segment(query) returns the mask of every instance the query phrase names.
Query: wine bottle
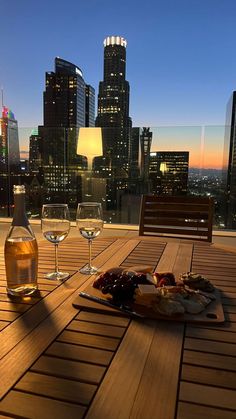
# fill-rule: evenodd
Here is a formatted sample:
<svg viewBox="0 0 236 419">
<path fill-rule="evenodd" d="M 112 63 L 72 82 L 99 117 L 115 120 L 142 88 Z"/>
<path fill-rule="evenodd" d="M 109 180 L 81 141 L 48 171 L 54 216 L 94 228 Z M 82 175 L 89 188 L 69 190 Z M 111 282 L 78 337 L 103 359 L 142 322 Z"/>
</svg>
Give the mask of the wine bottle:
<svg viewBox="0 0 236 419">
<path fill-rule="evenodd" d="M 26 296 L 34 293 L 37 289 L 38 254 L 38 248 L 36 239 L 28 220 L 25 209 L 25 185 L 13 185 L 14 199 L 14 212 L 11 226 L 5 242 L 5 265 L 6 269 L 7 291 L 10 295 Z"/>
</svg>

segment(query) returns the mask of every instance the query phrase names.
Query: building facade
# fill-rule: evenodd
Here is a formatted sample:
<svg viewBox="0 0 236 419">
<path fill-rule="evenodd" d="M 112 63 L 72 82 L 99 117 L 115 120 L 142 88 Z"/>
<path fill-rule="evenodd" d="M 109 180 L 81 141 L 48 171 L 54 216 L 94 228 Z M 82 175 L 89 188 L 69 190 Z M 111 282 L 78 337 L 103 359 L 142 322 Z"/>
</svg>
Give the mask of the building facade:
<svg viewBox="0 0 236 419">
<path fill-rule="evenodd" d="M 45 88 L 44 95 L 44 126 L 53 127 L 85 127 L 85 108 L 86 86 L 81 69 L 77 66 L 65 60 L 55 57 L 55 72 L 46 72 Z"/>
<path fill-rule="evenodd" d="M 227 106 L 226 119 L 225 133 L 224 156 L 224 172 L 226 175 L 226 200 L 225 215 L 226 213 L 225 224 L 226 228 L 231 229 L 236 229 L 236 91 L 234 91 L 231 96 Z"/>
<path fill-rule="evenodd" d="M 86 83 L 85 93 L 86 91 L 85 102 L 85 127 L 94 127 L 95 125 L 95 90 L 91 85 L 87 85 Z"/>
<path fill-rule="evenodd" d="M 85 84 L 82 72 L 79 67 L 63 59 L 55 58 L 55 71 L 46 73 L 45 89 L 43 97 L 44 99 L 44 125 L 38 128 L 37 146 L 41 153 L 43 175 L 47 202 L 66 202 L 72 206 L 76 207 L 79 197 L 79 193 L 81 189 L 81 182 L 80 171 L 86 167 L 86 162 L 83 157 L 76 154 L 77 150 L 78 128 L 86 126 L 86 122 L 89 126 L 94 126 L 95 112 L 95 96 L 93 87 Z M 89 101 L 86 95 L 87 92 L 89 96 Z"/>
<path fill-rule="evenodd" d="M 112 172 L 112 176 L 119 177 L 126 177 L 129 171 L 130 163 L 130 143 L 132 122 L 129 113 L 129 98 L 130 90 L 128 81 L 126 81 L 126 49 L 127 43 L 124 38 L 117 36 L 109 36 L 104 41 L 104 68 L 103 81 L 99 82 L 98 105 L 98 112 L 96 120 L 96 126 L 103 128 L 103 152 L 104 156 L 109 162 L 109 166 Z"/>
<path fill-rule="evenodd" d="M 0 198 L 2 210 L 2 215 L 10 216 L 10 208 L 13 202 L 13 184 L 18 184 L 18 180 L 20 173 L 20 152 L 19 145 L 18 124 L 11 110 L 4 105 L 2 109 L 2 114 L 0 120 Z"/>
<path fill-rule="evenodd" d="M 158 195 L 183 195 L 187 194 L 188 182 L 189 156 L 189 152 L 185 151 L 162 151 L 158 152 L 151 152 L 150 155 L 149 177 L 151 181 L 152 187 L 151 192 Z"/>
<path fill-rule="evenodd" d="M 0 119 L 0 171 L 5 173 L 9 173 L 19 171 L 20 157 L 19 141 L 18 128 L 18 124 L 11 110 L 3 105 L 2 113 L 2 117 Z"/>
</svg>

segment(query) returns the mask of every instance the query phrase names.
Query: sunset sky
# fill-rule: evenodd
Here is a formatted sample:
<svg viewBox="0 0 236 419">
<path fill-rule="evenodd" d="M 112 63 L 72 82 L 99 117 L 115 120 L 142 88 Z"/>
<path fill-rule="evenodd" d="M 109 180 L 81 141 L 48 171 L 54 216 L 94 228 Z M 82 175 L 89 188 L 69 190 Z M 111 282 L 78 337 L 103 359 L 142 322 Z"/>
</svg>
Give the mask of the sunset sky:
<svg viewBox="0 0 236 419">
<path fill-rule="evenodd" d="M 103 76 L 103 39 L 110 35 L 120 35 L 127 39 L 127 69 L 126 78 L 130 84 L 130 114 L 134 126 L 159 127 L 154 137 L 153 147 L 179 149 L 186 146 L 190 150 L 191 164 L 195 165 L 200 159 L 206 167 L 221 167 L 226 106 L 232 91 L 236 89 L 236 69 L 235 38 L 236 0 L 148 0 L 144 2 L 140 0 L 121 0 L 116 3 L 105 0 L 71 0 L 68 4 L 60 0 L 34 2 L 29 0 L 12 0 L 10 3 L 4 0 L 1 3 L 0 86 L 4 92 L 4 104 L 12 109 L 20 127 L 21 148 L 28 150 L 28 138 L 23 127 L 32 128 L 42 123 L 43 92 L 45 84 L 45 71 L 53 71 L 55 57 L 59 56 L 79 66 L 83 72 L 85 81 L 94 87 L 97 95 L 99 82 Z M 206 153 L 203 159 L 200 153 L 204 146 Z"/>
</svg>

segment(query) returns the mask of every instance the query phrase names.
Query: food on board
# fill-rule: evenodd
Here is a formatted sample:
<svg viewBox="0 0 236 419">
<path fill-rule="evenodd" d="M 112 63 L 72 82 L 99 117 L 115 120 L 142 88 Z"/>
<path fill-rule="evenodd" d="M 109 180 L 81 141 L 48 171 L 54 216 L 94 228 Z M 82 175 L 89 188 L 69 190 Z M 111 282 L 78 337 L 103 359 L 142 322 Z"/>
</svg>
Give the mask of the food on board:
<svg viewBox="0 0 236 419">
<path fill-rule="evenodd" d="M 214 287 L 210 281 L 205 277 L 200 274 L 195 273 L 191 272 L 185 272 L 187 273 L 182 273 L 180 276 L 180 281 L 181 281 L 190 288 L 196 290 L 200 290 L 208 292 L 210 292 L 214 291 Z"/>
<path fill-rule="evenodd" d="M 201 275 L 190 272 L 185 273 L 180 276 L 180 281 L 176 281 L 174 274 L 171 272 L 159 272 L 151 273 L 151 267 L 136 266 L 127 268 L 115 267 L 109 269 L 97 277 L 92 286 L 101 291 L 102 294 L 110 296 L 114 302 L 134 304 L 137 306 L 144 306 L 155 312 L 165 316 L 179 315 L 185 313 L 197 314 L 202 312 L 205 308 L 214 298 L 210 298 L 205 292 L 214 290 L 213 284 Z"/>
</svg>

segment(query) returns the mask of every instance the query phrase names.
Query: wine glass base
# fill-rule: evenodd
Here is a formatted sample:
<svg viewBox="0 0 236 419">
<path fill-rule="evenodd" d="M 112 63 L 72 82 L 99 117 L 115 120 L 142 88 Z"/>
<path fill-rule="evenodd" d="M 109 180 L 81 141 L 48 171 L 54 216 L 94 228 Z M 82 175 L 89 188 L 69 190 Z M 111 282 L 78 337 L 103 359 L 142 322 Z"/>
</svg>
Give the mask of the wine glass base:
<svg viewBox="0 0 236 419">
<path fill-rule="evenodd" d="M 80 273 L 90 275 L 98 273 L 98 268 L 92 266 L 86 265 L 79 270 Z"/>
<path fill-rule="evenodd" d="M 71 275 L 67 272 L 51 272 L 53 273 L 49 273 L 45 275 L 45 278 L 52 280 L 61 280 L 66 279 Z"/>
</svg>

